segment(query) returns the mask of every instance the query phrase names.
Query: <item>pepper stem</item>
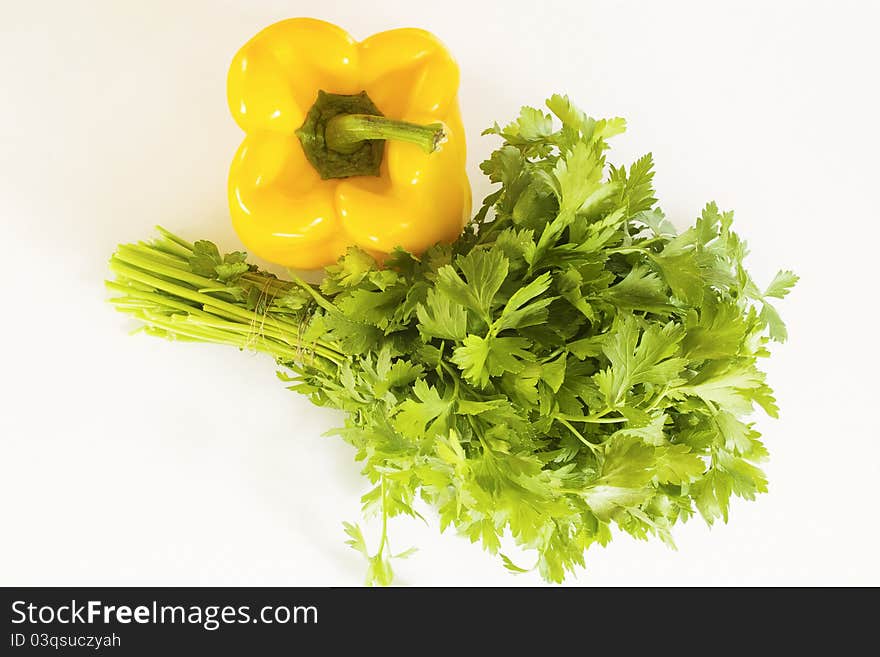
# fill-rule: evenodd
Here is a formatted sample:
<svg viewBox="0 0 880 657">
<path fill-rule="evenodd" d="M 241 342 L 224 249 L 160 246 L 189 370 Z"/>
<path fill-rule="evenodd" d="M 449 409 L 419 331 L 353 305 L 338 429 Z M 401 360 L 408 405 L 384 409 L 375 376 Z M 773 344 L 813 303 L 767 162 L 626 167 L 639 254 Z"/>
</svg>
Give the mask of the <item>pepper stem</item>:
<svg viewBox="0 0 880 657">
<path fill-rule="evenodd" d="M 296 132 L 306 157 L 323 179 L 347 178 L 353 176 L 380 176 L 385 144 L 387 140 L 399 140 L 414 143 L 428 153 L 433 153 L 446 138 L 446 127 L 441 123 L 421 125 L 385 118 L 363 90 L 358 94 L 333 94 L 319 91 L 315 102 L 307 114 L 303 124 Z"/>
<path fill-rule="evenodd" d="M 325 128 L 325 143 L 328 148 L 340 153 L 354 153 L 368 140 L 397 140 L 415 144 L 429 154 L 434 152 L 446 139 L 446 128 L 441 122 L 423 125 L 391 119 L 381 116 L 366 114 L 339 114 L 328 121 Z"/>
</svg>

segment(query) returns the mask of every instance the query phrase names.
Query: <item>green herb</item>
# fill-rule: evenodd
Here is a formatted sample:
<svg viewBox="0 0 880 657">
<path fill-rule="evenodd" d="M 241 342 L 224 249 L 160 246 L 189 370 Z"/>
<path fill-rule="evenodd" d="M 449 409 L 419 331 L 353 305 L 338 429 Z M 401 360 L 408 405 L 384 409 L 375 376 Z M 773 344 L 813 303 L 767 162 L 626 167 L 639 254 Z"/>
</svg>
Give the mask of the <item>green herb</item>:
<svg viewBox="0 0 880 657">
<path fill-rule="evenodd" d="M 499 557 L 511 572 L 524 571 L 499 551 L 505 535 L 536 554 L 535 566 L 547 580 L 560 581 L 583 562 L 587 547 L 609 542 L 613 525 L 639 539 L 654 535 L 672 545 L 671 527 L 698 512 L 708 523 L 727 518 L 731 495 L 751 499 L 768 485 L 757 463 L 768 455 L 753 424 L 744 419 L 756 405 L 775 418 L 778 409 L 756 361 L 768 355 L 768 342 L 785 340 L 785 327 L 768 299 L 782 299 L 798 278 L 783 271 L 762 292 L 742 266 L 747 246 L 731 229 L 732 215 L 709 203 L 693 226 L 679 235 L 655 204 L 650 154 L 627 168 L 606 165 L 607 139 L 625 129 L 622 119 L 593 120 L 559 95 L 546 102 L 551 114 L 527 106 L 512 124 L 487 130 L 505 141 L 481 167 L 492 182 L 499 183 L 456 244 L 435 246 L 420 258 L 397 250 L 383 268 L 355 248 L 328 270 L 321 286 L 279 279 L 245 263 L 243 254 L 221 255 L 211 242 L 187 242 L 165 231 L 153 243 L 121 246 L 112 259 L 114 304 L 141 321 L 148 332 L 171 338 L 228 344 L 270 353 L 282 367 L 279 377 L 317 404 L 347 411 L 346 423 L 337 433 L 354 447 L 372 488 L 363 498 L 364 511 L 381 516 L 383 538 L 371 553 L 358 526 L 346 523 L 349 544 L 369 560 L 368 583 L 389 584 L 394 557 L 388 546 L 387 519 L 401 515 L 418 517 L 417 498 L 437 509 L 441 530 L 450 526 Z"/>
</svg>

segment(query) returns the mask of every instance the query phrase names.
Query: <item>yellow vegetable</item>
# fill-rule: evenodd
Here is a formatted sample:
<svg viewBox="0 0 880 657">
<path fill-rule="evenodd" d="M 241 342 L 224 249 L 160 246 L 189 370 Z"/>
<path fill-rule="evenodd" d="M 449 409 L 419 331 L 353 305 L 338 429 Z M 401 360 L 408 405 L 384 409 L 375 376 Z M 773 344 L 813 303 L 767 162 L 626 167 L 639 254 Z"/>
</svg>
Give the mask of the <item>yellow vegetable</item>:
<svg viewBox="0 0 880 657">
<path fill-rule="evenodd" d="M 258 33 L 235 55 L 228 76 L 228 101 L 233 117 L 246 134 L 230 168 L 228 191 L 233 225 L 248 250 L 269 261 L 294 268 L 313 269 L 332 263 L 353 244 L 381 258 L 398 246 L 418 254 L 437 242 L 454 241 L 470 214 L 471 194 L 465 171 L 465 140 L 457 99 L 458 67 L 445 47 L 431 33 L 410 28 L 385 31 L 358 43 L 338 26 L 312 19 L 298 18 L 279 22 Z"/>
</svg>

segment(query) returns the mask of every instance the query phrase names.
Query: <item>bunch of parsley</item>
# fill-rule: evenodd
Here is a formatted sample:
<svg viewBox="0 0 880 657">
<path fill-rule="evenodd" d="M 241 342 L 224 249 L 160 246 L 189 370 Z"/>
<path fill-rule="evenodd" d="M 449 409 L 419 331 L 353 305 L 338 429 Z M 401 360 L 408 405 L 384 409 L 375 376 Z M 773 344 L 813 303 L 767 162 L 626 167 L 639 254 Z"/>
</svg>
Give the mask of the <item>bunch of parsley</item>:
<svg viewBox="0 0 880 657">
<path fill-rule="evenodd" d="M 368 583 L 390 584 L 393 556 L 388 548 L 387 519 L 399 515 L 419 516 L 417 499 L 437 509 L 441 530 L 449 526 L 501 557 L 507 568 L 520 571 L 500 550 L 505 533 L 520 547 L 534 550 L 542 577 L 557 582 L 583 563 L 587 547 L 609 542 L 613 525 L 639 539 L 653 535 L 672 545 L 671 526 L 697 512 L 709 523 L 727 517 L 731 495 L 751 499 L 767 487 L 757 463 L 767 454 L 752 423 L 743 419 L 756 405 L 775 418 L 778 408 L 756 360 L 768 356 L 767 343 L 786 339 L 786 329 L 769 300 L 783 298 L 798 278 L 784 270 L 762 291 L 744 270 L 745 244 L 731 229 L 732 215 L 707 204 L 694 226 L 679 234 L 655 205 L 650 154 L 628 168 L 606 165 L 607 139 L 625 130 L 623 119 L 593 120 L 557 94 L 546 102 L 551 114 L 526 106 L 511 124 L 486 130 L 505 141 L 481 167 L 492 182 L 499 183 L 457 243 L 436 246 L 420 257 L 396 250 L 382 268 L 365 252 L 353 248 L 331 268 L 319 286 L 281 280 L 246 263 L 242 252 L 222 256 L 211 242 L 189 243 L 165 231 L 152 243 L 121 246 L 111 261 L 117 307 L 138 317 L 149 332 L 168 337 L 230 344 L 271 353 L 283 368 L 279 375 L 316 404 L 347 411 L 345 426 L 336 432 L 354 447 L 372 488 L 363 497 L 364 509 L 382 517 L 382 536 L 375 553 L 369 550 L 358 525 L 345 523 L 350 544 L 369 560 Z"/>
</svg>

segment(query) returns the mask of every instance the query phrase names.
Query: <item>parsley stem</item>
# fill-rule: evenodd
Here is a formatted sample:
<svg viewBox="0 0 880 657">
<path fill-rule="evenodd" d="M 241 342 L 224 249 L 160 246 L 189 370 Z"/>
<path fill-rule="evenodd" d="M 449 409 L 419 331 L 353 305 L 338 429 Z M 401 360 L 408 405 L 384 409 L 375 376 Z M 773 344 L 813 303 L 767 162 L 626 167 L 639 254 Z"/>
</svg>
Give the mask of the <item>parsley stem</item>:
<svg viewBox="0 0 880 657">
<path fill-rule="evenodd" d="M 667 384 L 663 389 L 651 403 L 646 407 L 645 411 L 648 412 L 654 410 L 670 391 L 670 388 Z"/>
<path fill-rule="evenodd" d="M 131 286 L 123 285 L 114 281 L 105 281 L 105 288 L 127 295 L 124 297 L 112 298 L 111 302 L 118 306 L 123 305 L 123 302 L 129 303 L 131 308 L 144 308 L 144 303 L 131 303 L 133 299 L 139 302 L 144 301 L 152 302 L 158 308 L 165 307 L 187 313 L 195 313 L 199 312 L 199 307 L 182 302 L 156 293 Z"/>
<path fill-rule="evenodd" d="M 289 274 L 294 282 L 298 284 L 300 288 L 307 292 L 320 307 L 331 313 L 338 313 L 339 309 L 335 306 L 310 285 L 290 270 Z"/>
<path fill-rule="evenodd" d="M 624 254 L 631 253 L 648 253 L 645 249 L 639 246 L 632 246 L 630 247 L 620 247 L 606 250 L 605 253 L 611 254 L 616 253 Z"/>
<path fill-rule="evenodd" d="M 383 475 L 380 479 L 382 510 L 382 531 L 380 541 L 377 552 L 377 558 L 380 558 L 387 542 L 387 506 L 386 493 L 385 478 Z"/>
<path fill-rule="evenodd" d="M 190 266 L 187 257 L 182 255 L 165 251 L 158 249 L 151 245 L 141 243 L 135 244 L 127 244 L 118 246 L 118 252 L 124 251 L 137 253 L 156 261 L 166 264 L 179 269 L 189 270 Z"/>
<path fill-rule="evenodd" d="M 256 319 L 281 330 L 298 328 L 295 324 L 266 315 L 259 315 L 247 309 L 178 284 L 160 278 L 140 269 L 125 263 L 122 259 L 117 259 L 115 255 L 111 260 L 110 267 L 115 273 L 137 282 L 150 286 L 181 298 L 221 309 L 238 318 L 249 321 Z"/>
<path fill-rule="evenodd" d="M 302 354 L 288 347 L 260 336 L 248 335 L 237 335 L 218 328 L 186 322 L 186 316 L 177 315 L 167 316 L 156 315 L 144 312 L 137 316 L 150 327 L 157 328 L 169 333 L 183 337 L 211 343 L 233 345 L 243 349 L 250 348 L 267 353 L 276 357 L 281 356 L 292 361 L 301 360 Z M 174 317 L 182 318 L 183 321 L 175 320 Z"/>
<path fill-rule="evenodd" d="M 636 245 L 619 247 L 615 248 L 607 249 L 605 253 L 631 253 L 642 252 L 649 256 L 655 255 L 643 247 L 653 244 L 664 239 L 663 237 L 654 237 L 640 242 Z"/>
<path fill-rule="evenodd" d="M 119 261 L 150 272 L 157 275 L 161 275 L 178 281 L 185 282 L 200 288 L 217 288 L 217 280 L 210 279 L 180 268 L 163 264 L 154 259 L 142 255 L 136 252 L 136 247 L 121 244 L 113 258 Z"/>
<path fill-rule="evenodd" d="M 174 234 L 161 226 L 157 225 L 155 228 L 165 239 L 175 244 L 192 253 L 195 248 L 193 244 Z"/>
<path fill-rule="evenodd" d="M 439 363 L 443 370 L 447 372 L 451 377 L 453 381 L 453 397 L 458 398 L 459 394 L 460 382 L 459 377 L 456 371 L 444 361 L 440 359 Z"/>
<path fill-rule="evenodd" d="M 163 237 L 149 242 L 149 248 L 167 255 L 187 260 L 194 255 L 192 248 L 186 249 L 180 242 L 173 240 L 169 237 Z"/>
<path fill-rule="evenodd" d="M 152 309 L 151 322 L 162 316 L 168 317 L 167 309 L 187 313 L 181 317 L 198 315 L 199 308 L 205 313 L 227 319 L 239 325 L 248 327 L 245 332 L 253 335 L 270 333 L 280 348 L 277 355 L 290 360 L 301 360 L 303 352 L 313 352 L 338 365 L 345 359 L 343 355 L 320 340 L 307 345 L 296 337 L 300 329 L 300 325 L 287 319 L 256 312 L 155 275 L 114 256 L 110 263 L 111 270 L 123 279 L 172 295 L 172 298 L 133 287 L 113 283 L 111 289 L 124 292 L 131 299 L 140 299 L 153 305 L 141 309 L 145 311 Z M 241 330 L 229 332 L 229 343 L 243 348 L 248 345 L 230 336 Z M 173 325 L 164 328 L 182 334 L 180 318 Z M 186 301 L 197 303 L 200 308 L 189 306 Z M 128 307 L 128 311 L 138 314 L 137 308 Z M 157 314 L 155 310 L 166 310 L 165 315 Z M 191 278 L 191 283 L 202 283 L 195 278 Z M 218 336 L 213 335 L 211 341 L 217 341 Z M 299 352 L 290 348 L 295 345 Z M 272 352 L 265 347 L 262 351 Z M 282 343 L 289 345 L 283 348 Z M 121 307 L 122 303 L 116 302 Z"/>
<path fill-rule="evenodd" d="M 571 424 L 561 416 L 558 415 L 554 418 L 557 420 L 572 432 L 573 435 L 577 437 L 580 441 L 596 454 L 601 452 L 600 446 L 590 442 Z"/>
<path fill-rule="evenodd" d="M 557 419 L 575 422 L 601 424 L 607 424 L 627 422 L 627 418 L 622 417 L 616 418 L 611 418 L 603 417 L 608 411 L 602 414 L 587 416 L 576 416 L 572 415 L 558 414 L 555 416 Z"/>
</svg>

